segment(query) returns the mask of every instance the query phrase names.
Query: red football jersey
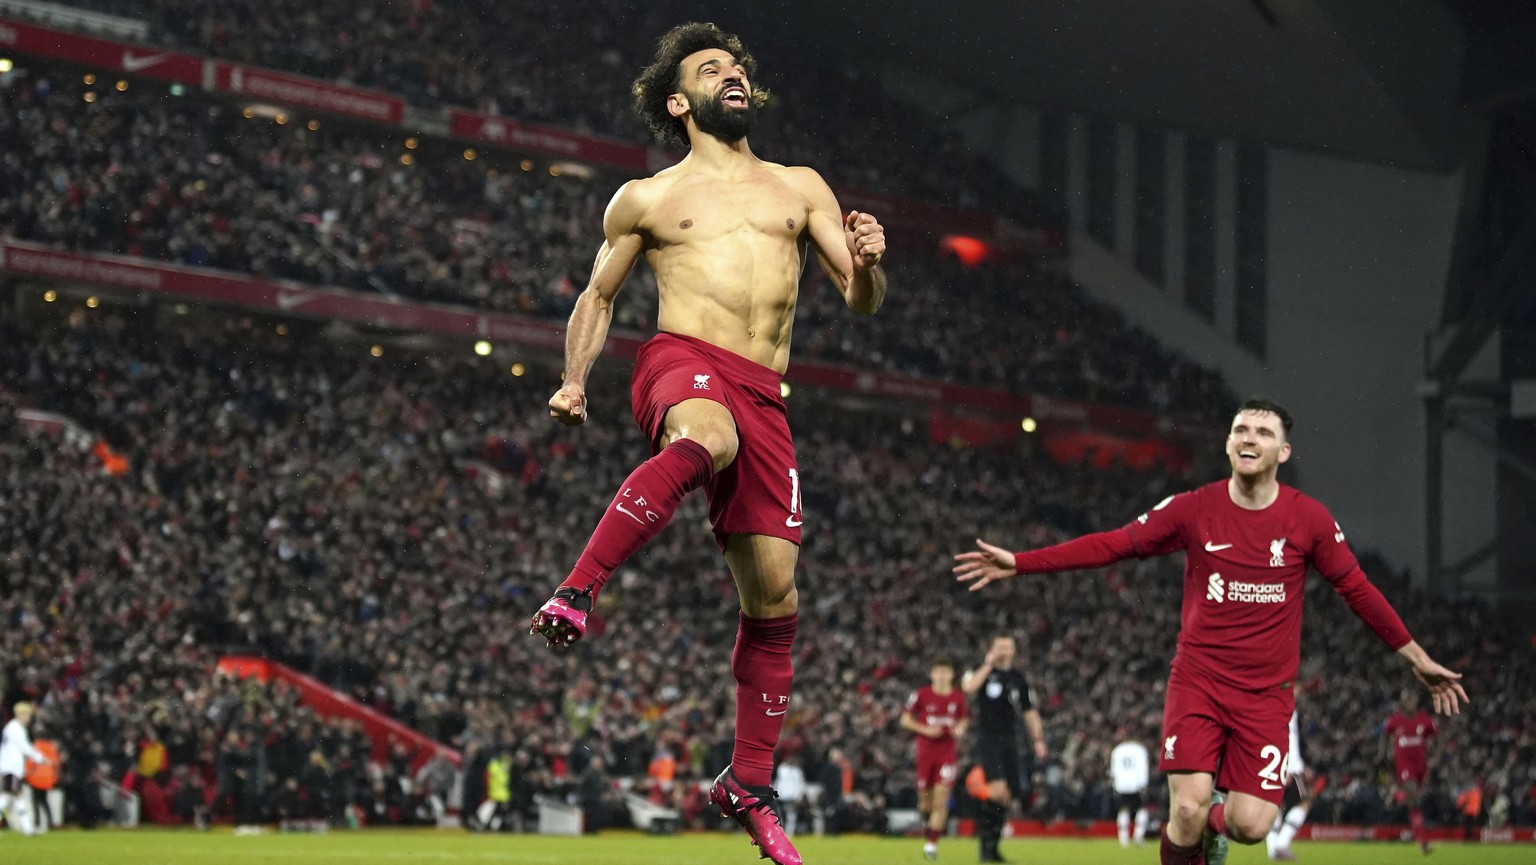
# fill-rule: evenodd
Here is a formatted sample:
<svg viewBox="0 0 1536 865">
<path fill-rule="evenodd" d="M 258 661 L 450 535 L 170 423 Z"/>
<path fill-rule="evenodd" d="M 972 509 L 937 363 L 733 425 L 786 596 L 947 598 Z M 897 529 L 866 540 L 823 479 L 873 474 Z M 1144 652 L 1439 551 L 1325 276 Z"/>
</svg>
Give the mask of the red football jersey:
<svg viewBox="0 0 1536 865">
<path fill-rule="evenodd" d="M 931 686 L 925 686 L 910 695 L 906 703 L 905 710 L 912 715 L 916 722 L 942 728 L 942 735 L 937 738 L 917 736 L 918 746 L 954 743 L 954 728 L 968 716 L 967 702 L 964 694 L 957 688 L 952 688 L 947 694 L 941 695 L 935 692 Z"/>
<path fill-rule="evenodd" d="M 1399 771 L 1410 768 L 1422 770 L 1427 764 L 1428 740 L 1438 734 L 1438 728 L 1432 715 L 1421 709 L 1412 715 L 1406 715 L 1396 711 L 1387 719 L 1384 732 L 1391 737 L 1394 748 L 1394 757 Z"/>
<path fill-rule="evenodd" d="M 1319 571 L 1365 623 L 1394 651 L 1412 639 L 1391 606 L 1367 579 L 1345 541 L 1344 535 L 1323 504 L 1283 484 L 1276 501 L 1263 510 L 1247 510 L 1231 502 L 1226 479 L 1169 498 L 1121 529 L 1090 535 L 1040 550 L 1018 553 L 1018 573 L 1035 573 L 1098 567 L 1132 556 L 1145 558 L 1184 549 L 1186 556 L 1181 624 L 1173 670 L 1215 679 L 1244 690 L 1272 689 L 1294 678 L 1299 662 L 1304 582 L 1310 565 Z"/>
</svg>

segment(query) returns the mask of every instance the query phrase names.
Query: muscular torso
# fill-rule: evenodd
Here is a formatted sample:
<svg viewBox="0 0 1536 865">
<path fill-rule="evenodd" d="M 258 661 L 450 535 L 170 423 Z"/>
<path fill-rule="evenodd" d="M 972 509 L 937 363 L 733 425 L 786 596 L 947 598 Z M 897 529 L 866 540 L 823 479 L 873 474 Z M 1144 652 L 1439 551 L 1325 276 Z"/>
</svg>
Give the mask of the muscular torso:
<svg viewBox="0 0 1536 865">
<path fill-rule="evenodd" d="M 787 368 L 799 280 L 805 259 L 811 203 L 796 185 L 795 169 L 758 161 L 749 169 L 729 176 L 681 165 L 644 181 L 647 205 L 637 227 L 645 237 L 645 256 L 657 275 L 660 300 L 658 323 L 660 330 L 699 338 L 782 373 Z"/>
</svg>

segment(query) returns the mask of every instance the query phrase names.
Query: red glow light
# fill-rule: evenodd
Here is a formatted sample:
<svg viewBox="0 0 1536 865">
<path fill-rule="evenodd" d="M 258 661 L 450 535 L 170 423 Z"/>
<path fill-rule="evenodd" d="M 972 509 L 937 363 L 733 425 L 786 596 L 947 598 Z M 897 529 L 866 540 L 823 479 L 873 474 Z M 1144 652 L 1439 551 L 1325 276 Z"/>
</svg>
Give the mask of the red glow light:
<svg viewBox="0 0 1536 865">
<path fill-rule="evenodd" d="M 973 237 L 958 235 L 947 235 L 941 239 L 940 244 L 941 248 L 954 254 L 965 267 L 975 267 L 993 255 L 993 249 L 984 241 Z"/>
</svg>

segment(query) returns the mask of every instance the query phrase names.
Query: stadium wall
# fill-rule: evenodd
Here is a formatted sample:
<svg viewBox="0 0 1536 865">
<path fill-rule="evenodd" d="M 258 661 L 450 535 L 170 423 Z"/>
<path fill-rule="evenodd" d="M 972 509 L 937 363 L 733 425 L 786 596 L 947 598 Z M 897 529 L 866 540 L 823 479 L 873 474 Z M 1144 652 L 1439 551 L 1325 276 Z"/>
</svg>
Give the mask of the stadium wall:
<svg viewBox="0 0 1536 865">
<path fill-rule="evenodd" d="M 1056 200 L 1070 230 L 1069 272 L 1094 295 L 1120 308 L 1138 325 L 1223 374 L 1239 394 L 1264 392 L 1294 407 L 1304 427 L 1295 468 L 1302 484 L 1330 506 L 1358 545 L 1377 548 L 1419 580 L 1426 579 L 1424 418 L 1417 387 L 1423 377 L 1426 335 L 1438 325 L 1463 178 L 1302 151 L 1267 148 L 1265 178 L 1263 352 L 1239 345 L 1237 141 L 1214 139 L 1214 301 L 1208 315 L 1188 307 L 1187 298 L 1186 150 L 1193 136 L 1177 130 L 1163 130 L 1162 277 L 1152 279 L 1135 267 L 1137 186 L 1134 125 L 1115 123 L 1113 239 L 1099 243 L 1090 232 L 1090 119 L 1027 106 L 987 104 L 964 111 L 963 95 L 908 73 L 894 75 L 888 86 L 919 93 L 941 113 L 972 145 L 993 154 L 1017 179 L 1039 188 L 1048 207 Z M 1475 444 L 1452 437 L 1447 444 L 1445 482 L 1446 562 L 1455 562 L 1490 541 L 1495 521 L 1496 462 Z M 1460 586 L 1473 590 L 1498 586 L 1493 563 L 1464 575 Z M 1052 177 L 1052 134 L 1065 137 L 1064 176 Z M 1496 347 L 1477 360 L 1471 374 L 1498 372 Z"/>
<path fill-rule="evenodd" d="M 1294 405 L 1306 427 L 1299 460 L 1309 490 L 1328 503 L 1357 543 L 1378 547 L 1397 563 L 1411 566 L 1416 577 L 1424 578 L 1425 475 L 1423 406 L 1416 388 L 1423 378 L 1426 334 L 1437 324 L 1452 247 L 1462 181 L 1460 175 L 1442 176 L 1283 150 L 1271 150 L 1268 251 L 1270 364 L 1257 386 Z M 1446 497 L 1459 505 L 1449 513 L 1448 538 L 1482 544 L 1493 521 L 1492 462 L 1468 451 L 1457 454 L 1458 472 L 1446 472 Z"/>
<path fill-rule="evenodd" d="M 1262 358 L 1240 346 L 1231 335 L 1236 283 L 1223 265 L 1232 261 L 1233 207 L 1216 208 L 1217 265 L 1217 314 L 1209 320 L 1185 306 L 1178 292 L 1153 282 L 1134 268 L 1124 242 L 1108 250 L 1081 231 L 1071 233 L 1069 267 L 1074 278 L 1162 340 L 1221 370 L 1238 394 L 1264 393 L 1291 407 L 1300 420 L 1295 468 L 1305 489 L 1328 504 L 1356 545 L 1376 548 L 1421 579 L 1425 576 L 1425 478 L 1423 409 L 1417 388 L 1423 377 L 1425 337 L 1437 321 L 1452 244 L 1462 179 L 1274 148 L 1268 154 L 1266 357 Z M 1467 444 L 1449 453 L 1446 480 L 1448 559 L 1453 561 L 1486 542 L 1493 522 L 1494 461 Z M 1234 174 L 1217 168 L 1217 200 L 1230 199 Z M 1217 146 L 1218 165 L 1231 160 L 1235 147 Z M 1492 584 L 1492 573 L 1470 575 L 1472 585 Z"/>
</svg>

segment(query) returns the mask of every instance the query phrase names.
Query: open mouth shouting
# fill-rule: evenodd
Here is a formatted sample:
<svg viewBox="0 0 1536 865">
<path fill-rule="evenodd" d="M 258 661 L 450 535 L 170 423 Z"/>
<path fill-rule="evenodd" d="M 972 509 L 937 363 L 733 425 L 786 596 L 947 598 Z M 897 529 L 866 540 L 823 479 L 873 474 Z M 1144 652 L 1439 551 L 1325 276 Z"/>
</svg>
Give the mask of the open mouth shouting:
<svg viewBox="0 0 1536 865">
<path fill-rule="evenodd" d="M 719 100 L 725 105 L 737 108 L 745 108 L 749 106 L 750 98 L 746 86 L 738 81 L 727 81 L 721 90 Z"/>
<path fill-rule="evenodd" d="M 1260 458 L 1259 451 L 1252 449 L 1243 449 L 1238 451 L 1237 456 L 1237 460 L 1239 465 L 1250 467 L 1256 466 L 1259 462 Z"/>
</svg>

